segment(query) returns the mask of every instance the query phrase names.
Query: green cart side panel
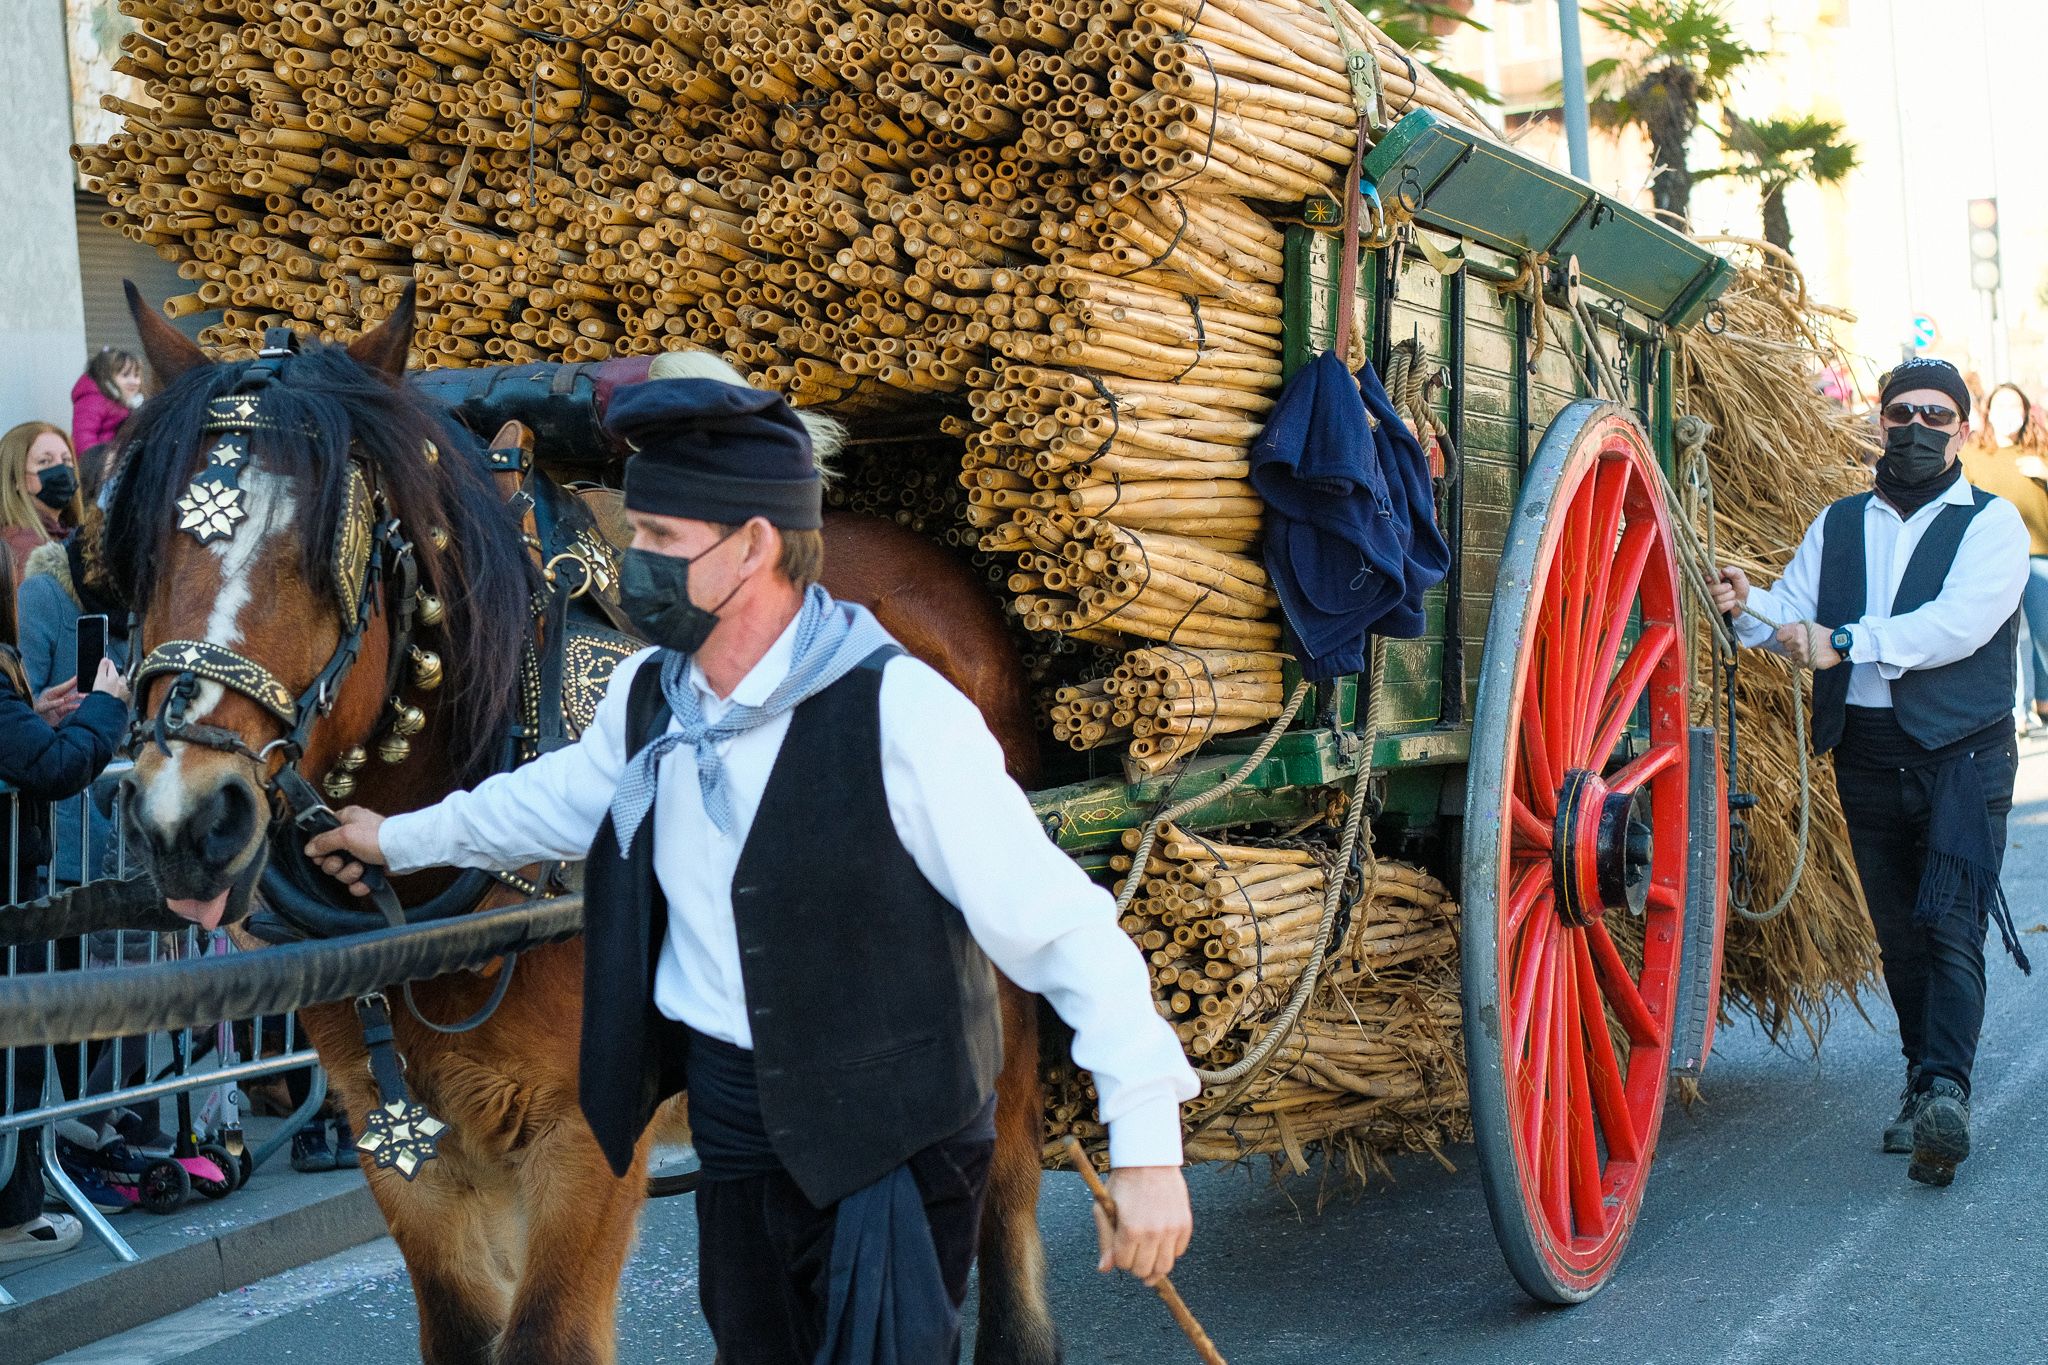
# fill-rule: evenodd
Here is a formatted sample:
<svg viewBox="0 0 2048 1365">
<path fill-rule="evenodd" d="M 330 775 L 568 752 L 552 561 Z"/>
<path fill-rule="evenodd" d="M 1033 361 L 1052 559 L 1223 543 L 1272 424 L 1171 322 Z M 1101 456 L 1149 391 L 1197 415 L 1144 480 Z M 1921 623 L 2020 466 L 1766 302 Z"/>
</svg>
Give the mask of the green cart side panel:
<svg viewBox="0 0 2048 1365">
<path fill-rule="evenodd" d="M 1531 252 L 1578 257 L 1582 278 L 1592 287 L 1655 321 L 1683 330 L 1699 319 L 1732 277 L 1732 268 L 1718 255 L 1588 185 L 1521 153 L 1418 109 L 1395 124 L 1368 156 L 1364 172 L 1390 206 L 1398 202 L 1423 224 L 1518 257 Z"/>
</svg>

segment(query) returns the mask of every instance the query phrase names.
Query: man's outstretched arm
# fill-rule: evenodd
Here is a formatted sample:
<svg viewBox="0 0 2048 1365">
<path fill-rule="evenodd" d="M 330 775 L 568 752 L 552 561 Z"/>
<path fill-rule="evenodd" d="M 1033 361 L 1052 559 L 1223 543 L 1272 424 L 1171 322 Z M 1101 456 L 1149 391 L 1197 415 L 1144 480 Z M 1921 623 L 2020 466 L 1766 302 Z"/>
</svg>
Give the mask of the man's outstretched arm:
<svg viewBox="0 0 2048 1365">
<path fill-rule="evenodd" d="M 355 806 L 340 811 L 342 825 L 309 841 L 306 852 L 326 871 L 365 895 L 361 880 L 364 865 L 386 866 L 400 874 L 437 865 L 513 869 L 541 860 L 584 858 L 608 809 L 624 763 L 625 706 L 631 678 L 645 655 L 621 662 L 589 728 L 576 743 L 413 813 L 389 817 Z"/>
</svg>

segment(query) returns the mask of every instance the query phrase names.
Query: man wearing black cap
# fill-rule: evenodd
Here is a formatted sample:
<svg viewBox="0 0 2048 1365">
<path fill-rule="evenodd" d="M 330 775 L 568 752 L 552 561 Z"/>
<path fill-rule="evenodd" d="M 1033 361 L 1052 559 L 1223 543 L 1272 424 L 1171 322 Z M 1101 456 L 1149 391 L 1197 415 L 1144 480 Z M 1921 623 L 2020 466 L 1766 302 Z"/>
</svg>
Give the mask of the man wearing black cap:
<svg viewBox="0 0 2048 1365">
<path fill-rule="evenodd" d="M 932 1365 L 957 1358 L 958 1322 L 989 1167 L 1001 1039 L 991 958 L 1018 985 L 1046 997 L 1075 1030 L 1074 1058 L 1093 1072 L 1108 1130 L 1120 1220 L 1103 1258 L 1152 1281 L 1165 1274 L 1191 1235 L 1177 1106 L 1198 1088 L 1174 1035 L 1154 1011 L 1143 961 L 1116 924 L 1110 898 L 1047 840 L 973 704 L 897 645 L 865 609 L 833 600 L 815 581 L 822 561 L 820 480 L 806 428 L 780 396 L 713 379 L 654 379 L 615 396 L 606 423 L 630 449 L 624 500 L 635 535 L 622 567 L 622 604 L 656 647 L 621 664 L 589 730 L 574 744 L 427 809 L 387 820 L 355 808 L 307 851 L 360 892 L 361 863 L 510 867 L 589 854 L 581 1102 L 601 1149 L 623 1177 L 658 1100 L 686 1086 L 704 1181 L 697 1194 L 704 1308 L 725 1365 Z"/>
<path fill-rule="evenodd" d="M 1746 646 L 1768 645 L 1815 671 L 1812 740 L 1816 753 L 1834 752 L 1836 781 L 1899 1025 L 1908 1078 L 1898 1114 L 1883 1130 L 1884 1151 L 1911 1154 L 1910 1178 L 1945 1187 L 1970 1149 L 1968 1100 L 1984 1005 L 1986 920 L 1996 920 L 2009 952 L 2027 969 L 1998 884 L 2018 757 L 2010 716 L 2020 596 L 2028 573 L 2029 536 L 2015 507 L 1966 483 L 1957 457 L 1969 433 L 1970 393 L 1953 365 L 1916 358 L 1885 375 L 1879 402 L 1884 451 L 1876 466 L 1876 490 L 1837 501 L 1813 524 L 1775 587 L 1755 590 L 1736 567 L 1722 568 L 1714 599 Z"/>
</svg>

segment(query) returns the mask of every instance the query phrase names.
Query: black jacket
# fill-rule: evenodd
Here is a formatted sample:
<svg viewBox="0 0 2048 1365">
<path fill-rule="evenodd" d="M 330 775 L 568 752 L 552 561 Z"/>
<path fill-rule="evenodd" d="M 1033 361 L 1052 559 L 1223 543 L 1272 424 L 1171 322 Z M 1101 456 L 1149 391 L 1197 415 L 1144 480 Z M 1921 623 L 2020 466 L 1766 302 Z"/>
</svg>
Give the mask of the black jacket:
<svg viewBox="0 0 2048 1365">
<path fill-rule="evenodd" d="M 44 721 L 0 668 L 0 777 L 22 796 L 21 845 L 15 896 L 19 899 L 32 869 L 48 860 L 49 851 L 47 803 L 81 793 L 113 759 L 127 724 L 127 707 L 109 695 L 91 692 L 72 715 L 55 728 Z"/>
</svg>

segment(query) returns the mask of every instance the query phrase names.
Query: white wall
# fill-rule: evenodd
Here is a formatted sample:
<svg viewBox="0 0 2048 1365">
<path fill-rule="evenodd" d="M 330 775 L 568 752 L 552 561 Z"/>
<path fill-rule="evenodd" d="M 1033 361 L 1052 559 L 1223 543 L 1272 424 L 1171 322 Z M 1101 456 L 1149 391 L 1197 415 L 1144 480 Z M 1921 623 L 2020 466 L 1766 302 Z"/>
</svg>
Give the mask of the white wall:
<svg viewBox="0 0 2048 1365">
<path fill-rule="evenodd" d="M 7 0 L 0 4 L 0 166 L 6 170 L 0 190 L 0 432 L 23 420 L 42 419 L 70 427 L 69 389 L 86 362 L 74 205 L 69 86 L 61 0 Z"/>
</svg>

